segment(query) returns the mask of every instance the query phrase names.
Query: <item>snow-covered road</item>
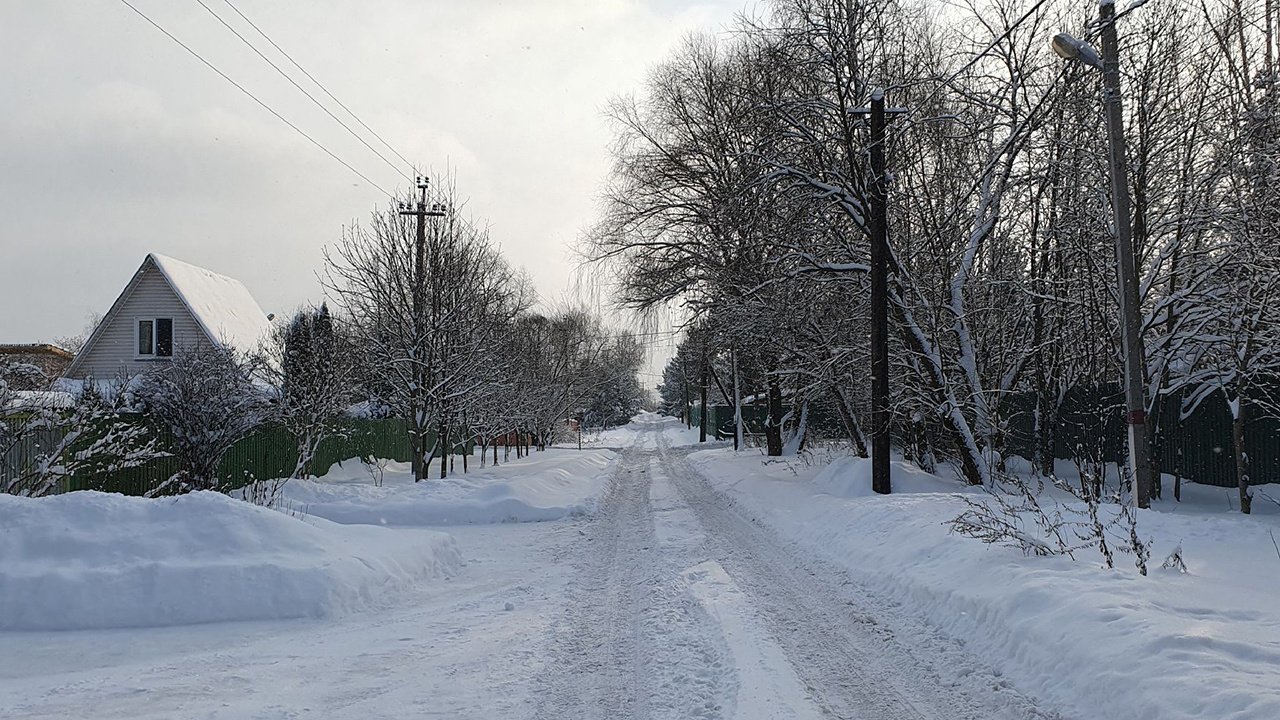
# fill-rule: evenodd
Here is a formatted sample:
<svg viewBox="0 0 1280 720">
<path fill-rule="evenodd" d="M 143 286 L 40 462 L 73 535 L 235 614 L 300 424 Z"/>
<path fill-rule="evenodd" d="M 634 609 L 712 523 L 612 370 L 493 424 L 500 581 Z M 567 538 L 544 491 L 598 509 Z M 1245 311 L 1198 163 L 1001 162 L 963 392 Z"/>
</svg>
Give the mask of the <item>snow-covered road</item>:
<svg viewBox="0 0 1280 720">
<path fill-rule="evenodd" d="M 594 514 L 552 522 L 449 527 L 467 563 L 461 573 L 359 615 L 323 620 L 220 624 L 148 629 L 0 634 L 0 718 L 417 718 L 753 718 L 978 719 L 1058 717 L 1037 707 L 955 641 L 937 634 L 905 609 L 877 599 L 842 571 L 815 560 L 746 515 L 688 465 L 674 421 L 652 417 L 634 424 Z"/>
<path fill-rule="evenodd" d="M 871 601 L 845 574 L 801 555 L 764 527 L 742 515 L 685 462 L 686 449 L 672 448 L 663 431 L 677 427 L 670 419 L 655 420 L 626 448 L 599 512 L 584 530 L 584 547 L 577 552 L 569 604 L 555 626 L 549 673 L 536 684 L 536 718 L 859 718 L 872 719 L 1050 717 L 947 639 L 939 637 L 900 609 Z"/>
</svg>

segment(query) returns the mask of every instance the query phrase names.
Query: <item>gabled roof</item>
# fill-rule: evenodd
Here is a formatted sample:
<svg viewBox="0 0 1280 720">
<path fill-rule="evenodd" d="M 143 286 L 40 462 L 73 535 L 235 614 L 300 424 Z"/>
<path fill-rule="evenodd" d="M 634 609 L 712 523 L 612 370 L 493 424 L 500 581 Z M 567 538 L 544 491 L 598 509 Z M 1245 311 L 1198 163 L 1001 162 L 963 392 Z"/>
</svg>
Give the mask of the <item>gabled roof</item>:
<svg viewBox="0 0 1280 720">
<path fill-rule="evenodd" d="M 148 260 L 152 261 L 213 343 L 225 348 L 244 350 L 251 350 L 271 331 L 271 324 L 265 313 L 240 281 L 170 257 L 154 253 L 148 255 Z"/>
<path fill-rule="evenodd" d="M 113 320 L 149 268 L 156 270 L 191 314 L 211 343 L 221 347 L 244 351 L 253 350 L 262 339 L 267 337 L 271 329 L 271 322 L 244 285 L 237 280 L 167 256 L 151 252 L 144 260 L 128 284 L 90 336 L 66 373 L 71 375 L 93 348 L 100 334 Z"/>
</svg>

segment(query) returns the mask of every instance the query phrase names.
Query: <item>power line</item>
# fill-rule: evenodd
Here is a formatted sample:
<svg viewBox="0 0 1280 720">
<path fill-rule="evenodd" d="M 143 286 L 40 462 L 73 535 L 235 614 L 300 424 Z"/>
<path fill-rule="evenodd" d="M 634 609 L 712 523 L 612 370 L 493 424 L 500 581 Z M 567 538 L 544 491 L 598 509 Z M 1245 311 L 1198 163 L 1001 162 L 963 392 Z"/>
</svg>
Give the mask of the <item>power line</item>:
<svg viewBox="0 0 1280 720">
<path fill-rule="evenodd" d="M 364 128 L 411 169 L 415 169 L 413 164 L 409 161 L 350 109 L 335 96 L 321 83 L 304 68 L 288 53 L 242 12 L 229 0 L 223 0 L 229 7 L 265 39 L 291 63 Z"/>
<path fill-rule="evenodd" d="M 414 182 L 414 178 L 404 172 L 390 161 L 320 102 L 307 90 L 300 85 L 238 31 L 215 12 L 202 0 L 196 0 L 202 7 L 278 73 L 322 110 L 362 144 L 407 181 Z"/>
<path fill-rule="evenodd" d="M 145 14 L 127 0 L 119 0 L 150 24 L 258 104 L 318 148 L 370 185 L 394 200 L 395 196 L 390 193 L 349 164 L 279 113 L 176 37 Z"/>
</svg>

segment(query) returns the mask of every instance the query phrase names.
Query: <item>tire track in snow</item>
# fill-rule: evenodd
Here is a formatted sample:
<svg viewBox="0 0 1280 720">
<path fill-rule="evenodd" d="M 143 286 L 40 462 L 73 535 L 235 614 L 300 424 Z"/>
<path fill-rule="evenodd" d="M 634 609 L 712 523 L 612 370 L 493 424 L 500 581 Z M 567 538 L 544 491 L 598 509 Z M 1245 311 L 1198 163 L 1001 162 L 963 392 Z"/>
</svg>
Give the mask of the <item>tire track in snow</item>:
<svg viewBox="0 0 1280 720">
<path fill-rule="evenodd" d="M 632 447 L 620 450 L 621 458 L 595 516 L 586 525 L 577 560 L 576 578 L 569 591 L 570 602 L 556 628 L 552 649 L 533 716 L 541 720 L 580 718 L 659 720 L 682 718 L 722 719 L 726 698 L 732 696 L 732 670 L 715 624 L 689 592 L 681 572 L 689 565 L 684 547 L 659 540 L 655 528 L 651 468 L 657 437 L 652 433 L 640 433 Z"/>
<path fill-rule="evenodd" d="M 741 514 L 685 461 L 682 451 L 672 450 L 663 437 L 658 451 L 664 471 L 707 533 L 708 551 L 746 596 L 785 652 L 793 668 L 825 716 L 866 720 L 991 720 L 995 718 L 1057 718 L 1056 714 L 1042 712 L 1027 698 L 1005 687 L 982 686 L 980 681 L 962 682 L 940 676 L 936 666 L 956 659 L 977 663 L 952 647 L 907 647 L 875 617 L 902 609 L 880 607 L 870 599 L 852 595 L 850 582 L 842 572 L 791 551 L 773 532 Z M 919 635 L 933 641 L 946 642 L 923 629 Z"/>
</svg>

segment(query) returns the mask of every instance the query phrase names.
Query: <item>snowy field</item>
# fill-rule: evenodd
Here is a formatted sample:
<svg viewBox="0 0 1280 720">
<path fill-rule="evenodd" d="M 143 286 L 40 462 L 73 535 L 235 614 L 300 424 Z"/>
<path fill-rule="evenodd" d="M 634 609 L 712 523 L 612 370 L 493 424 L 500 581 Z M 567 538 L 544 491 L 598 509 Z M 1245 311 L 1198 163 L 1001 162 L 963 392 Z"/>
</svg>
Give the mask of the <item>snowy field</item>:
<svg viewBox="0 0 1280 720">
<path fill-rule="evenodd" d="M 402 466 L 390 465 L 379 488 L 358 463 L 345 462 L 314 481 L 288 483 L 283 513 L 209 493 L 155 501 L 85 492 L 39 500 L 0 497 L 0 718 L 584 718 L 820 718 L 976 720 L 1132 718 L 1280 718 L 1280 562 L 1269 536 L 1280 527 L 1280 509 L 1260 499 L 1251 518 L 1230 511 L 1227 491 L 1193 485 L 1139 517 L 1141 532 L 1154 540 L 1153 573 L 1141 578 L 1122 554 L 1110 571 L 1096 558 L 1038 558 L 948 533 L 945 523 L 964 508 L 958 483 L 896 463 L 893 497 L 869 494 L 869 462 L 847 457 L 764 459 L 757 450 L 702 449 L 675 420 L 645 415 L 594 440 L 589 450 L 558 448 L 493 467 L 415 485 Z M 1189 573 L 1157 569 L 1161 558 L 1181 542 Z"/>
</svg>

